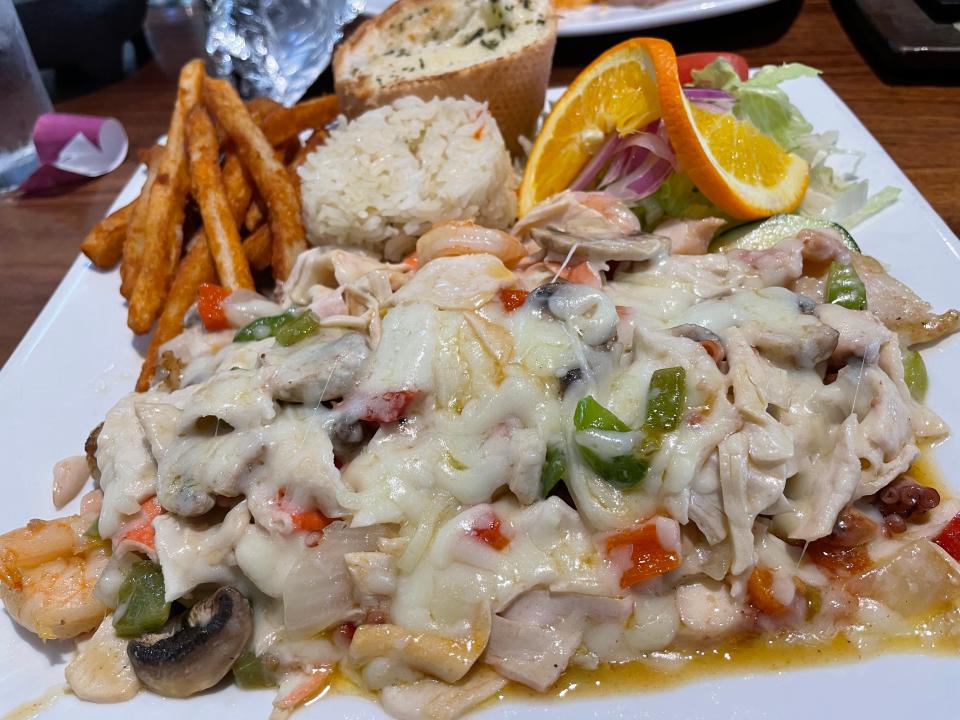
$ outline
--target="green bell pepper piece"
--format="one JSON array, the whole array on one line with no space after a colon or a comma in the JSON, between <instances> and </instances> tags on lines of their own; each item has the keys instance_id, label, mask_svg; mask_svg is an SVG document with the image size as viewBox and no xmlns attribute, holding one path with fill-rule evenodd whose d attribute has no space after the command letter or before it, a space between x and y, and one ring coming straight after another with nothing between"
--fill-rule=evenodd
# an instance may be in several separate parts
<instances>
[{"instance_id":1,"label":"green bell pepper piece","mask_svg":"<svg viewBox=\"0 0 960 720\"><path fill-rule=\"evenodd\" d=\"M93 522L89 528L85 532L83 536L91 540L98 541L102 540L99 530L99 515Z\"/></svg>"},{"instance_id":2,"label":"green bell pepper piece","mask_svg":"<svg viewBox=\"0 0 960 720\"><path fill-rule=\"evenodd\" d=\"M147 560L143 560L136 563L121 584L118 596L119 604L114 614L114 625L118 635L122 637L134 637L158 630L164 626L169 618L171 605L164 600L165 590L162 572L159 566Z\"/></svg>"},{"instance_id":3,"label":"green bell pepper piece","mask_svg":"<svg viewBox=\"0 0 960 720\"><path fill-rule=\"evenodd\" d=\"M904 350L902 357L904 372L904 380L913 398L918 402L922 402L927 392L929 380L924 361L919 352L910 350Z\"/></svg>"},{"instance_id":4,"label":"green bell pepper piece","mask_svg":"<svg viewBox=\"0 0 960 720\"><path fill-rule=\"evenodd\" d=\"M278 345L285 346L290 346L316 333L320 327L318 319L311 310L306 310L294 319L283 324L276 332L275 336Z\"/></svg>"},{"instance_id":5,"label":"green bell pepper piece","mask_svg":"<svg viewBox=\"0 0 960 720\"><path fill-rule=\"evenodd\" d=\"M578 449L585 463L602 479L622 489L630 489L642 482L648 469L649 465L647 461L633 455L623 455L607 459L602 457L593 451L579 444Z\"/></svg>"},{"instance_id":6,"label":"green bell pepper piece","mask_svg":"<svg viewBox=\"0 0 960 720\"><path fill-rule=\"evenodd\" d=\"M624 432L630 431L630 427L609 410L603 406L592 396L588 395L579 401L576 407L574 417L574 424L577 431L589 429L595 429L603 431Z\"/></svg>"},{"instance_id":7,"label":"green bell pepper piece","mask_svg":"<svg viewBox=\"0 0 960 720\"><path fill-rule=\"evenodd\" d=\"M685 409L685 369L678 366L660 369L654 372L649 383L645 421L643 425L643 431L663 432L675 430L679 425Z\"/></svg>"},{"instance_id":8,"label":"green bell pepper piece","mask_svg":"<svg viewBox=\"0 0 960 720\"><path fill-rule=\"evenodd\" d=\"M853 266L832 262L827 273L825 294L828 303L835 304L854 310L867 310L867 297L865 287Z\"/></svg>"},{"instance_id":9,"label":"green bell pepper piece","mask_svg":"<svg viewBox=\"0 0 960 720\"><path fill-rule=\"evenodd\" d=\"M258 657L254 652L247 650L242 653L233 666L232 670L236 684L243 689L259 689L275 687L279 684L276 675L267 665L262 658Z\"/></svg>"},{"instance_id":10,"label":"green bell pepper piece","mask_svg":"<svg viewBox=\"0 0 960 720\"><path fill-rule=\"evenodd\" d=\"M295 308L290 308L280 315L263 317L256 319L237 331L234 337L234 342L250 342L264 339L275 336L279 329L291 321L295 318Z\"/></svg>"},{"instance_id":11,"label":"green bell pepper piece","mask_svg":"<svg viewBox=\"0 0 960 720\"><path fill-rule=\"evenodd\" d=\"M555 446L550 446L547 450L544 464L541 473L540 482L541 496L545 498L562 479L566 472L566 460L562 448Z\"/></svg>"}]
</instances>

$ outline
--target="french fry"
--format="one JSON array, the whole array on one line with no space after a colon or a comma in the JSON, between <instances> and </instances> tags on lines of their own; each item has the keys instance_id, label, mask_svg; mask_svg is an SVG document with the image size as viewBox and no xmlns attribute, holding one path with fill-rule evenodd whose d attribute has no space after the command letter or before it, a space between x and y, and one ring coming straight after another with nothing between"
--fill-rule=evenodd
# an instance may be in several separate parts
<instances>
[{"instance_id":1,"label":"french fry","mask_svg":"<svg viewBox=\"0 0 960 720\"><path fill-rule=\"evenodd\" d=\"M263 270L270 264L271 238L269 225L260 223L244 241L244 249L251 266L254 270ZM328 133L323 129L316 129L303 145L287 168L292 183L298 188L300 183L298 169L303 163L308 155L325 141ZM249 223L256 218L259 223L262 219L262 215L253 211L258 207L252 203L246 215L245 224Z\"/></svg>"},{"instance_id":2,"label":"french fry","mask_svg":"<svg viewBox=\"0 0 960 720\"><path fill-rule=\"evenodd\" d=\"M247 103L251 114L263 130L269 142L275 146L296 142L299 147L298 137L300 133L313 128L318 131L335 118L339 109L335 95L327 95L300 103L290 108L279 106L277 110L258 120L252 108L253 99ZM258 200L254 200L247 212L243 225L249 232L254 232L262 225L264 214L262 203Z\"/></svg>"},{"instance_id":3,"label":"french fry","mask_svg":"<svg viewBox=\"0 0 960 720\"><path fill-rule=\"evenodd\" d=\"M232 217L238 225L243 219L253 197L253 189L248 176L239 158L234 152L228 151L225 155L222 172L222 180L229 204Z\"/></svg>"},{"instance_id":4,"label":"french fry","mask_svg":"<svg viewBox=\"0 0 960 720\"><path fill-rule=\"evenodd\" d=\"M200 101L205 73L202 60L195 60L186 64L181 71L177 96L164 153L155 182L149 196L146 228L137 277L130 299L128 313L128 326L137 334L147 333L163 308L166 295L174 275L182 244L182 223L189 183L185 145L185 126L187 113Z\"/></svg>"},{"instance_id":5,"label":"french fry","mask_svg":"<svg viewBox=\"0 0 960 720\"><path fill-rule=\"evenodd\" d=\"M148 170L147 177L133 208L132 215L124 237L120 271L121 279L121 294L128 300L135 284L146 232L147 217L150 195L158 174L160 165L165 151L162 146L152 146L141 159L146 163Z\"/></svg>"},{"instance_id":6,"label":"french fry","mask_svg":"<svg viewBox=\"0 0 960 720\"><path fill-rule=\"evenodd\" d=\"M246 212L243 223L245 228L251 232L257 229L262 225L264 218L264 212L262 202L259 198L253 198Z\"/></svg>"},{"instance_id":7,"label":"french fry","mask_svg":"<svg viewBox=\"0 0 960 720\"><path fill-rule=\"evenodd\" d=\"M263 224L245 239L243 245L245 254L252 268L256 270L262 270L269 267L271 261L272 241L269 224Z\"/></svg>"},{"instance_id":8,"label":"french fry","mask_svg":"<svg viewBox=\"0 0 960 720\"><path fill-rule=\"evenodd\" d=\"M216 272L203 231L199 229L190 242L188 252L178 267L163 309L151 339L136 387L137 392L142 392L148 389L156 369L159 348L164 344L181 333L183 326L183 319L192 304L196 301L197 291L202 282L216 282Z\"/></svg>"},{"instance_id":9,"label":"french fry","mask_svg":"<svg viewBox=\"0 0 960 720\"><path fill-rule=\"evenodd\" d=\"M329 123L336 118L339 112L339 107L336 96L331 94L303 101L289 108L281 108L270 114L263 121L262 126L264 134L271 145L277 146L296 138L306 130L323 128Z\"/></svg>"},{"instance_id":10,"label":"french fry","mask_svg":"<svg viewBox=\"0 0 960 720\"><path fill-rule=\"evenodd\" d=\"M275 111L284 108L282 104L266 96L262 96L252 98L246 102L246 107L255 121L259 123L269 115Z\"/></svg>"},{"instance_id":11,"label":"french fry","mask_svg":"<svg viewBox=\"0 0 960 720\"><path fill-rule=\"evenodd\" d=\"M298 254L307 247L297 192L290 180L285 167L275 157L272 146L253 120L234 89L225 81L205 77L203 85L205 103L233 141L242 162L249 172L267 207L272 238L272 264L274 277L281 280L286 279Z\"/></svg>"},{"instance_id":12,"label":"french fry","mask_svg":"<svg viewBox=\"0 0 960 720\"><path fill-rule=\"evenodd\" d=\"M196 300L199 287L203 282L216 282L216 269L203 230L199 230L190 241L186 255L180 264L168 294L164 308L148 348L136 386L138 393L148 389L157 367L160 347L180 334L183 328L183 320L188 310ZM255 233L243 241L243 250L250 264L256 269L261 270L269 266L271 249L269 227L264 225L261 232Z\"/></svg>"},{"instance_id":13,"label":"french fry","mask_svg":"<svg viewBox=\"0 0 960 720\"><path fill-rule=\"evenodd\" d=\"M192 193L199 206L204 226L204 234L213 259L221 285L232 291L243 288L253 289L253 281L223 184L219 162L219 147L214 126L202 104L197 104L188 115L186 132Z\"/></svg>"},{"instance_id":14,"label":"french fry","mask_svg":"<svg viewBox=\"0 0 960 720\"><path fill-rule=\"evenodd\" d=\"M81 251L99 268L106 269L113 267L120 259L122 254L124 238L133 212L136 200L104 218L95 225L87 235L80 246Z\"/></svg>"}]
</instances>

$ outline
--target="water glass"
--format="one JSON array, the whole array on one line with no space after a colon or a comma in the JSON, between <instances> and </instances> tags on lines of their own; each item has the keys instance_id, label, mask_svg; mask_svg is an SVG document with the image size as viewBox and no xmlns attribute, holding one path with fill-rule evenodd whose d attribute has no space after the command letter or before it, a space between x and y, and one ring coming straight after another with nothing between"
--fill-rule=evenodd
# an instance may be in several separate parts
<instances>
[{"instance_id":1,"label":"water glass","mask_svg":"<svg viewBox=\"0 0 960 720\"><path fill-rule=\"evenodd\" d=\"M52 110L51 103L40 77L39 72L15 10L12 0L0 0L0 97L3 101L3 111L0 115L0 192L8 191L18 186L36 166L37 159L31 136L35 122L40 115Z\"/></svg>"}]
</instances>

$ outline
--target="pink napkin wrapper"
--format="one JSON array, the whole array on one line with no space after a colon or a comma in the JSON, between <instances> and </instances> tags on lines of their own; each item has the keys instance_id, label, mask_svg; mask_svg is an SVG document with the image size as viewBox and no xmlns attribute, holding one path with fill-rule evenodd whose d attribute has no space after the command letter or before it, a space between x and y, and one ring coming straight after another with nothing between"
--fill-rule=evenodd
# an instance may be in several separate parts
<instances>
[{"instance_id":1,"label":"pink napkin wrapper","mask_svg":"<svg viewBox=\"0 0 960 720\"><path fill-rule=\"evenodd\" d=\"M21 185L20 189L25 192L47 191L91 178L101 176L117 168L126 157L129 145L126 133L122 125L114 118L58 113L47 113L39 117L34 127L33 138L40 165Z\"/></svg>"}]
</instances>

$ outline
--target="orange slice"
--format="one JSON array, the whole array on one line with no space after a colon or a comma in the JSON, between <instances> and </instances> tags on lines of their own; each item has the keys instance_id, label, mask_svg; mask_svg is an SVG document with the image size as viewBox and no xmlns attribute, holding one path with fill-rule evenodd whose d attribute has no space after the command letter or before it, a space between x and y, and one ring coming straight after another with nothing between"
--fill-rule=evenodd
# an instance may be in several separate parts
<instances>
[{"instance_id":1,"label":"orange slice","mask_svg":"<svg viewBox=\"0 0 960 720\"><path fill-rule=\"evenodd\" d=\"M530 154L519 193L519 212L521 216L542 200L567 188L611 131L616 130L622 135L630 134L662 115L657 89L657 77L663 68L672 68L676 78L676 58L672 47L667 41L651 38L635 38L615 46L601 55L582 71L553 107L536 140Z\"/></svg>"},{"instance_id":2,"label":"orange slice","mask_svg":"<svg viewBox=\"0 0 960 720\"><path fill-rule=\"evenodd\" d=\"M657 80L663 119L680 167L704 195L722 211L738 219L755 219L792 211L800 204L809 180L809 166L802 158L788 152L748 121L738 119L730 113L713 113L690 104L683 93L674 64L673 69L659 65Z\"/></svg>"},{"instance_id":3,"label":"orange slice","mask_svg":"<svg viewBox=\"0 0 960 720\"><path fill-rule=\"evenodd\" d=\"M519 212L521 216L546 198L567 188L613 130L625 136L662 116L680 168L719 210L737 219L754 219L794 210L800 204L809 180L809 167L803 159L788 152L746 120L740 120L729 113L714 113L689 104L681 88L674 51L667 41L651 38L635 38L617 45L600 56L577 77L551 111L531 151L519 193Z\"/></svg>"}]
</instances>

